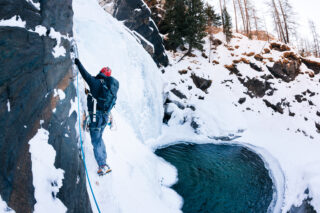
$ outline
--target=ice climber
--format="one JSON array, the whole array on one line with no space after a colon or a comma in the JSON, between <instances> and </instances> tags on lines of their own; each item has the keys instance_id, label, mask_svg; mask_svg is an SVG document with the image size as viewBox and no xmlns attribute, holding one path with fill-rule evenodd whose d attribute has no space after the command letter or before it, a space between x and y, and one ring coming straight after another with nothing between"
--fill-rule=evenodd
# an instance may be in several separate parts
<instances>
[{"instance_id":1,"label":"ice climber","mask_svg":"<svg viewBox=\"0 0 320 213\"><path fill-rule=\"evenodd\" d=\"M103 175L110 172L111 170L109 166L106 162L107 155L105 145L102 137L104 129L108 123L109 115L111 110L115 104L117 98L117 94L119 87L119 83L116 79L111 76L111 69L107 67L102 68L99 74L94 77L89 74L78 59L76 57L75 62L82 76L89 86L90 90L87 95L87 105L89 113L90 118L89 127L91 139L92 144L95 158L99 167L98 170L98 175Z\"/></svg>"}]
</instances>

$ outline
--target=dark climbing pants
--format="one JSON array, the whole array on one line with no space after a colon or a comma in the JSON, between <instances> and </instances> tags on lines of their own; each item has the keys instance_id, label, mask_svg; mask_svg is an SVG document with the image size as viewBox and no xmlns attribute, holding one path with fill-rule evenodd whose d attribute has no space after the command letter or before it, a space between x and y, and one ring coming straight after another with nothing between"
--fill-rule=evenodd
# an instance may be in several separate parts
<instances>
[{"instance_id":1,"label":"dark climbing pants","mask_svg":"<svg viewBox=\"0 0 320 213\"><path fill-rule=\"evenodd\" d=\"M93 146L94 155L97 162L98 166L101 166L106 165L106 161L107 155L105 145L102 137L103 133L108 121L108 114L98 111L96 113L96 122L93 122L93 116L91 113L90 116L91 121L89 126L90 130L91 141Z\"/></svg>"}]
</instances>

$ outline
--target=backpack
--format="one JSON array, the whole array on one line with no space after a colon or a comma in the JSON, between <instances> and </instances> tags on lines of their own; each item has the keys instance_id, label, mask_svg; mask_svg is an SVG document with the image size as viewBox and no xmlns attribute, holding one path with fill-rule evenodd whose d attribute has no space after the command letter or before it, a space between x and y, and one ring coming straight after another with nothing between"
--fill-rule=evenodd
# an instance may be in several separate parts
<instances>
[{"instance_id":1,"label":"backpack","mask_svg":"<svg viewBox=\"0 0 320 213\"><path fill-rule=\"evenodd\" d=\"M112 77L109 77L105 79L98 79L100 80L102 85L101 90L99 94L99 97L96 98L97 102L97 109L106 113L109 113L114 106L116 102L118 89L119 89L119 84L117 80Z\"/></svg>"}]
</instances>

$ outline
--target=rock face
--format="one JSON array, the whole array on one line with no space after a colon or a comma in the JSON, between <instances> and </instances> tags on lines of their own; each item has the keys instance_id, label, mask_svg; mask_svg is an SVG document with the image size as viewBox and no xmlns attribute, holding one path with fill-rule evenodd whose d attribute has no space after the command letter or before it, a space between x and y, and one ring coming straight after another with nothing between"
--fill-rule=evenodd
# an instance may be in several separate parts
<instances>
[{"instance_id":1,"label":"rock face","mask_svg":"<svg viewBox=\"0 0 320 213\"><path fill-rule=\"evenodd\" d=\"M113 16L119 20L124 22L125 25L130 29L135 31L141 35L147 40L154 46L154 51L153 58L157 65L161 65L166 66L168 65L168 58L166 54L165 55L165 50L163 44L163 40L161 36L157 27L154 22L151 18L151 12L143 0L114 0L114 7L113 12L114 10Z\"/></svg>"},{"instance_id":2,"label":"rock face","mask_svg":"<svg viewBox=\"0 0 320 213\"><path fill-rule=\"evenodd\" d=\"M4 26L0 27L0 128L0 194L2 199L13 209L18 213L23 212L33 212L35 201L31 157L28 143L41 127L49 131L49 143L56 150L55 167L64 170L63 186L61 187L57 196L68 209L68 212L92 212L86 186L86 179L82 162L79 156L78 141L75 126L77 119L76 111L69 116L71 101L75 101L76 92L72 78L72 62L70 58L70 42L62 37L61 46L66 50L66 54L57 58L53 56L52 52L58 41L47 36L54 30L64 36L68 34L72 35L73 17L72 0L41 1L40 11L30 2L23 0L3 0L0 4L0 19L10 19L14 16L19 16L26 24L26 28ZM41 36L33 31L39 24L47 30L46 35ZM55 96L55 88L64 91L65 97Z\"/></svg>"}]
</instances>

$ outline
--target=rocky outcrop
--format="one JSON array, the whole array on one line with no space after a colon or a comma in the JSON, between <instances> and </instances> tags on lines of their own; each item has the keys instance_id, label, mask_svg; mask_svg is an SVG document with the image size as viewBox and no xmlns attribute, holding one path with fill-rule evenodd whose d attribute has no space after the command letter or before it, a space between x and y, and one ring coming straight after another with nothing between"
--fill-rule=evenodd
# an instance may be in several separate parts
<instances>
[{"instance_id":1,"label":"rocky outcrop","mask_svg":"<svg viewBox=\"0 0 320 213\"><path fill-rule=\"evenodd\" d=\"M269 91L267 94L268 96L272 95L274 90L271 86L271 83L266 80L262 80L262 81L256 78L248 78L248 77L245 79L238 78L239 80L248 90L247 94L251 97L261 97L265 96L266 92Z\"/></svg>"},{"instance_id":2,"label":"rocky outcrop","mask_svg":"<svg viewBox=\"0 0 320 213\"><path fill-rule=\"evenodd\" d=\"M167 66L168 64L168 58L166 54L164 49L163 40L155 23L151 18L151 12L147 5L145 4L143 0L114 0L114 9L113 16L119 20L124 22L125 25L131 30L135 31L141 35L147 40L154 46L154 53L152 57L158 66L160 65Z\"/></svg>"},{"instance_id":3,"label":"rocky outcrop","mask_svg":"<svg viewBox=\"0 0 320 213\"><path fill-rule=\"evenodd\" d=\"M0 124L1 128L0 139L0 190L1 198L13 209L18 213L23 212L33 212L35 201L31 158L28 141L37 133L39 128L44 128L50 133L48 142L56 150L55 167L64 170L63 184L57 196L68 209L68 212L92 212L86 186L86 179L82 162L79 156L78 141L75 126L77 119L76 111L69 116L71 101L75 101L76 91L73 84L70 54L70 44L67 39L61 38L61 45L65 50L65 56L54 57L52 52L58 41L48 36L54 30L63 36L72 35L72 20L73 16L72 5L72 0L41 1L40 11L31 1L19 0L5 0L0 2L0 19L10 19L14 16L19 16L26 24L26 28L5 26L0 26L0 65L1 69L0 82ZM42 36L32 31L40 24L45 31ZM55 95L54 89L60 89L66 94L63 98ZM32 0L36 3L40 1Z\"/></svg>"},{"instance_id":4,"label":"rocky outcrop","mask_svg":"<svg viewBox=\"0 0 320 213\"><path fill-rule=\"evenodd\" d=\"M285 60L283 61L278 61L274 63L273 67L266 66L274 77L279 78L286 82L289 82L294 80L299 73L300 72L300 68L301 62L296 60L290 60L292 61Z\"/></svg>"},{"instance_id":5,"label":"rocky outcrop","mask_svg":"<svg viewBox=\"0 0 320 213\"><path fill-rule=\"evenodd\" d=\"M281 104L280 102L275 105L269 102L268 100L264 99L262 100L265 102L266 106L271 108L276 112L281 113L279 114L283 114L284 112L283 107L282 109Z\"/></svg>"},{"instance_id":6,"label":"rocky outcrop","mask_svg":"<svg viewBox=\"0 0 320 213\"><path fill-rule=\"evenodd\" d=\"M198 76L193 73L191 75L192 80L196 87L207 93L207 89L211 86L212 82L212 80L208 80Z\"/></svg>"},{"instance_id":7,"label":"rocky outcrop","mask_svg":"<svg viewBox=\"0 0 320 213\"><path fill-rule=\"evenodd\" d=\"M279 43L274 42L272 43L271 43L269 47L271 48L269 49L271 49L283 52L284 51L289 51L291 50L290 47L287 46L287 45Z\"/></svg>"},{"instance_id":8,"label":"rocky outcrop","mask_svg":"<svg viewBox=\"0 0 320 213\"><path fill-rule=\"evenodd\" d=\"M158 26L160 30L163 23L164 18L165 14L165 10L164 6L165 4L165 0L145 0L143 1L147 4L151 11L151 16L152 18L155 22L157 26Z\"/></svg>"},{"instance_id":9,"label":"rocky outcrop","mask_svg":"<svg viewBox=\"0 0 320 213\"><path fill-rule=\"evenodd\" d=\"M258 66L254 63L250 63L252 62L249 63L251 68L259 72L262 72L263 71L261 67Z\"/></svg>"},{"instance_id":10,"label":"rocky outcrop","mask_svg":"<svg viewBox=\"0 0 320 213\"><path fill-rule=\"evenodd\" d=\"M301 58L302 61L307 67L315 72L315 74L319 74L320 72L320 63L318 62L303 58Z\"/></svg>"},{"instance_id":11,"label":"rocky outcrop","mask_svg":"<svg viewBox=\"0 0 320 213\"><path fill-rule=\"evenodd\" d=\"M187 98L183 93L178 90L174 88L175 89L173 89L170 91L178 97L178 98L183 99L187 99Z\"/></svg>"},{"instance_id":12,"label":"rocky outcrop","mask_svg":"<svg viewBox=\"0 0 320 213\"><path fill-rule=\"evenodd\" d=\"M113 14L114 10L114 0L98 0L100 6L106 11L111 14Z\"/></svg>"},{"instance_id":13,"label":"rocky outcrop","mask_svg":"<svg viewBox=\"0 0 320 213\"><path fill-rule=\"evenodd\" d=\"M291 206L290 210L286 213L316 213L316 212L314 208L310 203L312 200L312 198L310 198L309 193L309 189L306 189L304 194L305 196L306 194L307 198L303 200L302 204L299 206Z\"/></svg>"}]
</instances>

